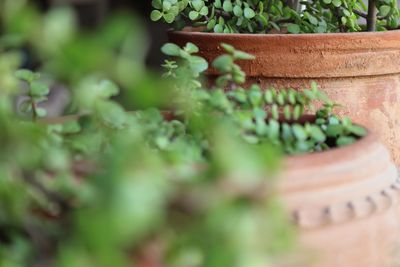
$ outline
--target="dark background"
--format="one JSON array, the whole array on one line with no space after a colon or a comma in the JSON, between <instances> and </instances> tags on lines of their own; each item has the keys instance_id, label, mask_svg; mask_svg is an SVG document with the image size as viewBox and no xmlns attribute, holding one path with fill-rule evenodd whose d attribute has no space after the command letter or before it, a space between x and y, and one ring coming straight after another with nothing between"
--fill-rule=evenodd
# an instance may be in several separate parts
<instances>
[{"instance_id":1,"label":"dark background","mask_svg":"<svg viewBox=\"0 0 400 267\"><path fill-rule=\"evenodd\" d=\"M150 44L146 62L149 67L154 68L158 68L163 61L163 57L160 51L160 47L167 41L166 31L169 27L161 23L157 23L153 22L149 19L149 15L152 9L151 6L151 0L32 0L39 4L41 8L46 9L53 5L66 4L72 5L78 11L81 26L85 28L92 28L100 24L109 13L115 10L126 10L134 12L144 22L151 41Z\"/></svg>"}]
</instances>

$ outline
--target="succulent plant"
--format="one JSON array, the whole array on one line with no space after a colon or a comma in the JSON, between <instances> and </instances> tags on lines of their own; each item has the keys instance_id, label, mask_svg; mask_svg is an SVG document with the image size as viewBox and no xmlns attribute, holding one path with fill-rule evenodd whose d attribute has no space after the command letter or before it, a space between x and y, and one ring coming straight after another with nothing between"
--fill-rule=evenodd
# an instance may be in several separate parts
<instances>
[{"instance_id":1,"label":"succulent plant","mask_svg":"<svg viewBox=\"0 0 400 267\"><path fill-rule=\"evenodd\" d=\"M331 103L314 114L321 120L289 128L294 138L285 139L285 126L278 119L281 107L286 117L295 121L316 98L328 103L315 87L303 92L264 90L254 87L247 91L240 89L245 76L235 63L235 59L252 58L225 44L227 55L222 55L213 65L221 71L221 78L210 92L199 78L209 64L196 56L197 48L190 44L183 48L168 45L162 50L180 60L166 62L167 75L162 81L143 68L140 28L129 34L133 24L119 16L98 33L82 37L81 33L72 34L65 39L65 33L73 28L73 18L59 20L59 14L70 15L72 10L62 9L41 15L24 0L2 0L0 11L1 34L0 39L0 138L2 147L0 153L0 267L30 266L86 267L109 266L148 266L149 262L175 267L256 266L274 265L274 258L290 250L295 232L275 195L267 193L256 197L252 195L254 189L267 182L269 191L273 186L272 174L280 158L269 142L293 152L318 150L324 144L337 146L352 142L366 130L331 115ZM47 82L40 76L61 82L71 89L71 104L64 113L69 116L55 120L43 119L44 112L37 109L50 93ZM154 91L158 100L164 91L175 89L180 95L186 84L191 93L178 100L186 103L183 114L179 104L169 120L156 104L150 109L129 112L121 102L134 102L148 107ZM18 70L24 63L26 46L31 47L45 75L41 76L34 70ZM15 110L15 97L21 93L25 98L20 107L23 116ZM248 190L231 191L224 184L232 184ZM233 91L227 94L218 87L228 84ZM58 38L42 31L50 29L50 33L59 33ZM166 98L172 107L175 99ZM305 148L300 141L311 144ZM165 81L173 81L173 88ZM106 79L109 75L117 82Z\"/></svg>"},{"instance_id":2,"label":"succulent plant","mask_svg":"<svg viewBox=\"0 0 400 267\"><path fill-rule=\"evenodd\" d=\"M214 1L202 0L152 0L154 9L150 16L153 21L162 20L179 30L186 26L199 27L205 31L219 33L268 33L272 32L307 33L345 32L387 30L398 28L399 13L397 0L369 0L367 5L361 0L320 0L316 1L270 0L218 0ZM360 21L362 19L367 22L365 27Z\"/></svg>"},{"instance_id":3,"label":"succulent plant","mask_svg":"<svg viewBox=\"0 0 400 267\"><path fill-rule=\"evenodd\" d=\"M194 97L206 113L226 116L238 126L239 135L248 142L254 144L264 143L274 144L287 154L309 153L352 144L358 139L366 135L367 131L363 127L353 124L349 118L340 118L332 112L337 105L328 99L326 95L318 89L317 83L313 82L310 89L299 91L292 89L277 89L271 88L262 90L259 86L255 84L246 89L241 86L245 83L246 75L234 61L239 60L253 60L253 55L237 50L232 46L227 44L221 44L221 48L227 53L218 57L213 61L212 65L221 75L216 79L215 84L211 89L198 89ZM321 106L320 110L315 108L316 103ZM188 61L183 57L185 67ZM312 116L305 117L307 114Z\"/></svg>"}]
</instances>

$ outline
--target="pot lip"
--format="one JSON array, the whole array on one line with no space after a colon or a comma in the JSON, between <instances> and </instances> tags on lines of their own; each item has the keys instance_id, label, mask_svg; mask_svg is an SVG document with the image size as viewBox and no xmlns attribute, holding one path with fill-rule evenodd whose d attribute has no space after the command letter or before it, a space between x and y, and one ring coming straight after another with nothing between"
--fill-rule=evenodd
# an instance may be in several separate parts
<instances>
[{"instance_id":1,"label":"pot lip","mask_svg":"<svg viewBox=\"0 0 400 267\"><path fill-rule=\"evenodd\" d=\"M380 38L384 36L394 36L400 35L400 29L393 30L387 31L363 32L357 32L335 33L314 33L292 34L281 34L283 33L275 34L276 33L270 34L262 33L258 34L242 33L234 33L232 34L220 33L200 32L202 31L195 30L191 27L187 27L182 30L176 30L170 29L166 32L169 34L179 36L179 35L188 36L205 37L214 38L218 38L223 39L227 37L230 38L259 38L263 39L264 38L269 39L278 38L295 39L307 37L310 38L328 38L332 39L341 38L346 38L353 39L354 37L373 38Z\"/></svg>"}]
</instances>

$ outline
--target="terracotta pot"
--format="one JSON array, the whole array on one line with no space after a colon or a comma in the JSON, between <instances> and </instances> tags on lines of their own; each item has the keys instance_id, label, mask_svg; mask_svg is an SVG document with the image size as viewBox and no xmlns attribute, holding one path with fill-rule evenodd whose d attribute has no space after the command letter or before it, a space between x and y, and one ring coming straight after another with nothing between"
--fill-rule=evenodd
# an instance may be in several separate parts
<instances>
[{"instance_id":1,"label":"terracotta pot","mask_svg":"<svg viewBox=\"0 0 400 267\"><path fill-rule=\"evenodd\" d=\"M221 34L194 32L189 31L169 32L170 41L182 45L190 41L200 47L201 55L211 62L215 58L222 53L219 43L227 43L256 56L256 61L239 62L241 66L246 73L251 83L256 82L266 87L273 86L278 89L291 87L297 89L309 87L311 81L316 81L320 86L331 98L344 106L340 111L342 115L348 115L356 122L366 126L376 132L383 143L389 148L396 163L400 165L400 30L385 32L333 34L302 34L298 35L280 34ZM214 70L210 70L208 74L212 78L217 74Z\"/></svg>"},{"instance_id":2,"label":"terracotta pot","mask_svg":"<svg viewBox=\"0 0 400 267\"><path fill-rule=\"evenodd\" d=\"M311 263L303 264L296 264L296 267L389 267L395 261L396 253L400 256L399 236L400 224L400 212L398 201L400 194L400 183L395 165L391 161L388 150L371 134L352 145L320 153L289 157L285 161L285 172L279 185L279 191L288 209L300 231L300 243L309 249Z\"/></svg>"}]
</instances>

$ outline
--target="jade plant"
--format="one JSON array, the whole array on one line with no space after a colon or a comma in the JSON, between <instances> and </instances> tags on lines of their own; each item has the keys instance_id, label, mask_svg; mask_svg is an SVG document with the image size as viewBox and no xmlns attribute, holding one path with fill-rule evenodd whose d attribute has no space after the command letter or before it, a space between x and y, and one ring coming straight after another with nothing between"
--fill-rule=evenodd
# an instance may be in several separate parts
<instances>
[{"instance_id":1,"label":"jade plant","mask_svg":"<svg viewBox=\"0 0 400 267\"><path fill-rule=\"evenodd\" d=\"M333 111L338 105L329 100L325 94L318 90L317 84L313 82L310 89L299 91L292 89L285 89L277 90L270 88L262 90L256 83L245 90L242 86L245 82L245 74L235 62L237 60L250 60L254 58L252 55L239 51L227 44L221 44L222 49L227 53L218 57L213 61L212 65L220 74L212 88L205 90L197 90L194 96L199 107L205 109L207 113L226 116L236 124L239 135L247 142L251 144L267 143L276 145L279 149L288 154L310 153L348 145L355 142L367 133L363 127L353 124L349 118L339 118ZM175 44L166 44L162 50L167 54L180 58L184 66L191 63L180 53L170 53L174 51L184 51ZM227 92L223 88L231 89ZM316 109L315 104L321 106ZM194 47L193 43L188 46Z\"/></svg>"},{"instance_id":2,"label":"jade plant","mask_svg":"<svg viewBox=\"0 0 400 267\"><path fill-rule=\"evenodd\" d=\"M255 198L251 196L252 189L269 182L268 190L273 190L272 172L276 169L279 158L271 146L250 146L239 139L230 120L225 117L216 117L205 124L192 123L197 118L210 116L198 109L194 115L168 118L157 107L129 112L120 99L148 106L149 91L169 90L169 84L142 68L142 50L131 48L139 44L135 40L145 39L137 32L128 38L119 38L127 33L119 25L126 20L119 17L88 37L76 32L70 40L48 38L47 43L36 37L48 26L63 34L74 25L46 23L56 14L70 14L70 10L52 10L45 14L37 13L34 8L23 8L32 1L14 0L0 1L0 20L8 23L1 24L0 49L0 138L2 146L0 153L0 267L44 266L53 267L148 266L149 262L174 267L260 266L265 263L273 265L275 257L289 250L295 233L275 195L267 192L264 196ZM59 83L70 90L71 102L64 112L65 117L50 119L41 108L51 95L57 93ZM233 192L223 184L245 184L249 191ZM193 47L189 47L182 55L192 64L203 60L193 58ZM180 76L188 72L172 67L171 72ZM132 78L132 68L141 75ZM123 52L124 57L115 57L116 51ZM191 107L191 98L186 98L186 106ZM126 92L135 90L135 99ZM193 75L180 80L194 80ZM117 82L109 81L108 76L116 78ZM183 87L178 83L171 90ZM51 52L41 46L52 47ZM198 72L197 67L188 70ZM14 101L22 95L22 101ZM135 24L125 23L130 28ZM36 64L29 64L33 58ZM239 177L253 178L244 180ZM88 44L100 44L93 47Z\"/></svg>"},{"instance_id":3,"label":"jade plant","mask_svg":"<svg viewBox=\"0 0 400 267\"><path fill-rule=\"evenodd\" d=\"M111 98L119 93L119 89L112 81L90 78L82 82L86 92L80 91L73 95L79 110L85 110L83 115L60 118L54 121L39 119L33 108L26 110L28 116L19 116L12 104L13 99L33 78L37 83L39 74L26 70L20 70L12 77L1 75L0 84L4 86L7 79L13 81L14 90L4 91L0 111L1 139L4 145L0 154L0 264L5 267L24 266L66 266L70 267L91 266L145 266L150 261L175 267L188 266L219 266L220 264L239 267L273 262L274 258L291 247L294 231L276 199L268 194L261 198L250 197L251 190L265 181L276 166L277 157L269 145L258 151L238 140L227 119L222 117L204 127L191 127L185 120L167 119L163 113L156 109L128 112ZM246 184L250 192L234 192L222 187L223 183L235 184L237 174L253 177ZM47 96L48 92L40 91L41 99ZM18 66L10 65L9 71ZM31 86L28 95L33 95ZM35 104L30 98L28 104ZM241 165L234 165L240 159ZM210 149L209 143L216 144Z\"/></svg>"},{"instance_id":4,"label":"jade plant","mask_svg":"<svg viewBox=\"0 0 400 267\"><path fill-rule=\"evenodd\" d=\"M315 33L346 32L386 30L397 29L400 15L396 0L369 0L367 5L363 0L324 0L310 1L288 0L218 0L214 1L202 0L152 0L154 9L150 16L153 21L161 20L171 25L175 29L179 30L187 26L198 27L208 32L223 33L274 33L278 32L301 33Z\"/></svg>"},{"instance_id":5,"label":"jade plant","mask_svg":"<svg viewBox=\"0 0 400 267\"><path fill-rule=\"evenodd\" d=\"M333 105L316 89L279 94L273 90L265 92L255 87L248 91L241 90L245 75L235 63L235 59L251 59L251 56L224 44L227 53L215 61L214 66L222 73L216 85L209 89L199 78L207 63L195 55L198 49L190 44L183 48L172 45L164 46L164 51L180 59L166 62L167 76L161 81L142 68L141 50L130 50L133 41L144 39L138 34L121 39L119 23L114 20L94 36L83 38L77 32L66 44L56 43L51 52L39 47L31 48L35 55L29 55L24 48L34 46L34 37L46 24L39 17L51 18L24 7L24 0L5 0L7 9L0 9L0 14L7 13L7 23L2 24L0 42L0 138L2 146L0 153L0 267L42 266L59 267L137 266L206 267L232 266L239 267L275 266L275 259L292 248L295 232L275 194L273 177L280 160L277 148L292 153L325 149L352 142L364 133L362 129L351 124L349 120L336 118L331 112ZM61 82L70 89L71 100L64 117L53 119L46 117L41 104L58 89L53 85ZM166 99L172 108L167 113L155 104L149 109L128 111L121 98L138 103L149 99L148 91L160 92L160 88L172 91L174 97ZM297 121L314 100L321 100L326 105L315 114L320 120L311 121L309 125ZM299 130L291 124L292 139L271 134L285 127L279 116L281 108L285 117L300 124ZM35 58L43 75L34 70L22 68L25 58ZM107 39L93 54L88 44ZM180 97L185 84L190 85L190 94ZM114 57L118 46L128 58ZM53 10L48 14L70 14L68 10ZM219 88L226 84L234 90L227 94ZM265 194L253 196L266 182ZM133 66L141 77L130 78ZM28 23L21 23L25 17L14 14L29 14ZM23 95L23 101L16 106L15 97ZM78 69L70 69L74 62L80 62ZM117 78L117 83L107 79L108 75ZM77 57L76 51L84 51L82 57ZM126 91L136 92L133 99Z\"/></svg>"}]
</instances>

